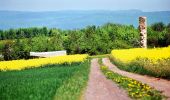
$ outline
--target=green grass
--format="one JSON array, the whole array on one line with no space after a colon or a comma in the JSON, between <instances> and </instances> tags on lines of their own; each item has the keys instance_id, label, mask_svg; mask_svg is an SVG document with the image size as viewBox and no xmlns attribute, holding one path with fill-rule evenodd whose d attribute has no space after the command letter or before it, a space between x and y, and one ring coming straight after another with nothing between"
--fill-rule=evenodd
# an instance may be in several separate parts
<instances>
[{"instance_id":1,"label":"green grass","mask_svg":"<svg viewBox=\"0 0 170 100\"><path fill-rule=\"evenodd\" d=\"M97 55L89 56L90 59L97 58L104 58L109 56L111 54L105 54L101 55Z\"/></svg>"},{"instance_id":2,"label":"green grass","mask_svg":"<svg viewBox=\"0 0 170 100\"><path fill-rule=\"evenodd\" d=\"M54 99L59 100L69 100L76 100L80 98L83 90L84 89L86 85L88 80L89 66L89 62L86 61L85 63L68 65L49 65L42 68L38 68L30 69L19 71L14 71L0 72L0 100L50 100Z\"/></svg>"},{"instance_id":3,"label":"green grass","mask_svg":"<svg viewBox=\"0 0 170 100\"><path fill-rule=\"evenodd\" d=\"M110 79L118 84L126 90L127 90L127 91L129 95L132 99L143 100L160 100L164 99L164 96L161 95L161 93L152 88L146 84L144 84L136 80L123 76L113 72L112 71L107 68L109 67L103 66L100 67L105 76L109 79Z\"/></svg>"},{"instance_id":4,"label":"green grass","mask_svg":"<svg viewBox=\"0 0 170 100\"><path fill-rule=\"evenodd\" d=\"M102 58L107 58L111 55L109 54L104 54L102 55L97 55L89 56L88 58L91 60L95 58L99 59L98 60L98 63L101 64L102 64Z\"/></svg>"}]
</instances>

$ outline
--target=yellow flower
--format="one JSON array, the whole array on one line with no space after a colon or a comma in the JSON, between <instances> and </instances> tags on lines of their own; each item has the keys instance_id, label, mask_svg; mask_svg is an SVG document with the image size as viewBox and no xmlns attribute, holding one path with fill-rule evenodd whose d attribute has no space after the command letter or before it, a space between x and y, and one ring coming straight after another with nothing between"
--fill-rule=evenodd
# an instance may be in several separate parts
<instances>
[{"instance_id":1,"label":"yellow flower","mask_svg":"<svg viewBox=\"0 0 170 100\"><path fill-rule=\"evenodd\" d=\"M130 87L134 87L134 85L130 84L127 85Z\"/></svg>"},{"instance_id":2,"label":"yellow flower","mask_svg":"<svg viewBox=\"0 0 170 100\"><path fill-rule=\"evenodd\" d=\"M125 63L128 63L136 59L137 58L146 58L152 60L155 64L157 61L158 60L163 59L170 58L170 45L169 47L159 48L150 49L138 48L128 49L116 50L112 50L112 52L111 53L114 58L121 61Z\"/></svg>"},{"instance_id":3,"label":"yellow flower","mask_svg":"<svg viewBox=\"0 0 170 100\"><path fill-rule=\"evenodd\" d=\"M83 54L83 55L78 54L76 55L71 55L59 56L55 57L43 58L32 59L26 60L21 60L5 61L1 61L0 64L0 70L21 70L27 68L32 68L39 67L44 65L53 64L65 64L65 63L69 64L74 63L81 62L85 61L88 56L87 54Z\"/></svg>"}]
</instances>

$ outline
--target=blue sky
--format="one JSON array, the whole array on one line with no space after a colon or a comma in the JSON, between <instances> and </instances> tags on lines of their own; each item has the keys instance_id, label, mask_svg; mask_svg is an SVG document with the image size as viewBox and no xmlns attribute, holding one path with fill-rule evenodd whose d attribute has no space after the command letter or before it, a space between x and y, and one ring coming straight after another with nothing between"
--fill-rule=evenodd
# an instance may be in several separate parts
<instances>
[{"instance_id":1,"label":"blue sky","mask_svg":"<svg viewBox=\"0 0 170 100\"><path fill-rule=\"evenodd\" d=\"M47 11L66 10L122 10L137 9L145 11L162 11L169 10L170 12L170 0L0 0L0 10L7 10L26 11Z\"/></svg>"}]
</instances>

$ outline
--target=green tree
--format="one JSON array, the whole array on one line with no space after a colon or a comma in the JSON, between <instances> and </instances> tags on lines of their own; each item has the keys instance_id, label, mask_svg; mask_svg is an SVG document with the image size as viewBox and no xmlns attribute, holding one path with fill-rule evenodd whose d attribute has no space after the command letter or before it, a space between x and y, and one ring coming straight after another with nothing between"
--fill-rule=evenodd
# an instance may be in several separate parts
<instances>
[{"instance_id":1,"label":"green tree","mask_svg":"<svg viewBox=\"0 0 170 100\"><path fill-rule=\"evenodd\" d=\"M161 22L157 22L159 23L155 23L151 25L151 28L155 31L162 32L165 28L165 24Z\"/></svg>"},{"instance_id":2,"label":"green tree","mask_svg":"<svg viewBox=\"0 0 170 100\"><path fill-rule=\"evenodd\" d=\"M15 53L16 54L12 54L15 55L15 59L28 59L30 55L30 47L27 41L28 40L25 40L21 39L23 40L17 39L15 43L14 44L13 49Z\"/></svg>"},{"instance_id":3,"label":"green tree","mask_svg":"<svg viewBox=\"0 0 170 100\"><path fill-rule=\"evenodd\" d=\"M13 51L12 47L13 43L11 42L6 42L4 47L3 50L3 54L2 52L4 59L5 60L12 60L13 58Z\"/></svg>"},{"instance_id":4,"label":"green tree","mask_svg":"<svg viewBox=\"0 0 170 100\"><path fill-rule=\"evenodd\" d=\"M52 34L54 35L47 40L51 40L49 42L49 45L50 43L49 48L52 48L51 51L55 51L62 50L64 49L63 44L63 40L61 36L61 34L57 33L56 34Z\"/></svg>"}]
</instances>

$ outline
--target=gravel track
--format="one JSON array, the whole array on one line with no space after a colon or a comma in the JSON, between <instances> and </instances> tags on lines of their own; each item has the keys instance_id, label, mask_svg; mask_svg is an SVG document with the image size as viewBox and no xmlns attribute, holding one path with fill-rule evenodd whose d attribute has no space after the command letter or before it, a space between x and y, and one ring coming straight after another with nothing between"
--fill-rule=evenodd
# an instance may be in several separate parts
<instances>
[{"instance_id":1,"label":"gravel track","mask_svg":"<svg viewBox=\"0 0 170 100\"><path fill-rule=\"evenodd\" d=\"M98 59L92 59L91 64L91 66L89 78L87 89L84 96L85 98L85 100L130 100L130 99L125 91L119 87L118 86L117 84L112 81L108 79L106 79L106 78L100 70L100 65L98 63Z\"/></svg>"}]
</instances>

